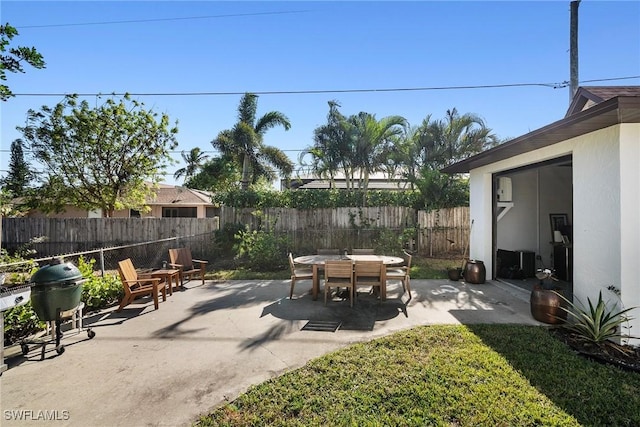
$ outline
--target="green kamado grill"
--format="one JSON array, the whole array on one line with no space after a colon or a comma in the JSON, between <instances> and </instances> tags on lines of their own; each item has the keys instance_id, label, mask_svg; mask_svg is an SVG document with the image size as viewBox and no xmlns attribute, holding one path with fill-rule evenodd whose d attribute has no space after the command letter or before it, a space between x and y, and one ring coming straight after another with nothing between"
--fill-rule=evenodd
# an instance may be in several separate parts
<instances>
[{"instance_id":1,"label":"green kamado grill","mask_svg":"<svg viewBox=\"0 0 640 427\"><path fill-rule=\"evenodd\" d=\"M32 275L30 280L31 288L30 299L33 310L41 321L49 322L55 321L55 339L56 351L61 355L64 351L64 347L59 343L63 334L60 327L63 313L77 308L81 300L83 284L86 281L77 267L70 262L64 262L60 259L52 258L48 264L43 266ZM27 354L29 350L27 341L23 341L21 345L23 354ZM51 341L35 341L42 346L42 358L44 358L45 346ZM96 334L88 328L88 338L93 338Z\"/></svg>"}]
</instances>

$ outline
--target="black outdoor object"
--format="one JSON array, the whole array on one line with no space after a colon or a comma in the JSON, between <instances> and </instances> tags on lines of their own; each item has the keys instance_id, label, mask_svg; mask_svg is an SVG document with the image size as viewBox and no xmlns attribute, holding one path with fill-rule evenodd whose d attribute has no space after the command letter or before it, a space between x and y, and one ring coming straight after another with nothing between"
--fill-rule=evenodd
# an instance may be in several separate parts
<instances>
[{"instance_id":1,"label":"black outdoor object","mask_svg":"<svg viewBox=\"0 0 640 427\"><path fill-rule=\"evenodd\" d=\"M59 343L63 334L60 327L63 312L76 309L80 303L82 292L82 284L86 281L77 267L70 263L54 257L48 264L42 267L31 276L31 293L30 300L34 311L41 321L55 321L55 340L21 341L21 349L25 356L29 350L28 344L39 344L42 348L41 359L44 359L45 345L55 341L56 350L58 354L64 353L64 346ZM93 338L96 334L89 328L87 332L89 338Z\"/></svg>"}]
</instances>

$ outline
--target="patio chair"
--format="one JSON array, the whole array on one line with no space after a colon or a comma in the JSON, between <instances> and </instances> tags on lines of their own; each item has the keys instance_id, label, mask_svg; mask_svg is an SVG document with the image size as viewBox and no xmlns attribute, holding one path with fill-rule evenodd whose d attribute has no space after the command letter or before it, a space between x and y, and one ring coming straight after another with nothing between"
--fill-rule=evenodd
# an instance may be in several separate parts
<instances>
[{"instance_id":1,"label":"patio chair","mask_svg":"<svg viewBox=\"0 0 640 427\"><path fill-rule=\"evenodd\" d=\"M375 254L375 250L374 249L364 248L355 248L352 250L352 254L355 255L373 255Z\"/></svg>"},{"instance_id":2,"label":"patio chair","mask_svg":"<svg viewBox=\"0 0 640 427\"><path fill-rule=\"evenodd\" d=\"M169 250L170 266L180 270L180 282L183 286L186 278L190 280L195 276L200 276L200 277L204 286L206 267L209 261L193 259L189 248L173 248Z\"/></svg>"},{"instance_id":3,"label":"patio chair","mask_svg":"<svg viewBox=\"0 0 640 427\"><path fill-rule=\"evenodd\" d=\"M292 253L289 253L288 257L291 271L291 277L290 294L289 298L292 299L293 292L296 281L301 280L313 280L313 269L310 267L303 267L295 265Z\"/></svg>"},{"instance_id":4,"label":"patio chair","mask_svg":"<svg viewBox=\"0 0 640 427\"><path fill-rule=\"evenodd\" d=\"M380 295L380 300L383 301L386 296L385 287L386 283L385 276L385 268L382 261L355 261L354 272L354 293L357 298L357 286L366 286L371 287L374 294Z\"/></svg>"},{"instance_id":5,"label":"patio chair","mask_svg":"<svg viewBox=\"0 0 640 427\"><path fill-rule=\"evenodd\" d=\"M130 258L118 262L118 270L124 289L124 296L121 301L117 310L119 312L126 306L133 302L135 298L145 295L152 295L155 309L159 309L159 301L158 294L161 290L163 297L163 301L166 301L166 285L160 286L161 278L156 278L139 276Z\"/></svg>"},{"instance_id":6,"label":"patio chair","mask_svg":"<svg viewBox=\"0 0 640 427\"><path fill-rule=\"evenodd\" d=\"M400 266L391 266L387 267L386 272L386 281L400 281L402 284L403 292L408 292L409 300L412 298L410 284L410 272L412 260L412 255L405 251L403 252L404 265Z\"/></svg>"},{"instance_id":7,"label":"patio chair","mask_svg":"<svg viewBox=\"0 0 640 427\"><path fill-rule=\"evenodd\" d=\"M331 288L347 288L348 292L349 292L350 306L353 307L354 284L353 277L353 264L351 260L326 260L324 267L325 280L324 285L324 303L327 304L327 297L331 292Z\"/></svg>"}]
</instances>

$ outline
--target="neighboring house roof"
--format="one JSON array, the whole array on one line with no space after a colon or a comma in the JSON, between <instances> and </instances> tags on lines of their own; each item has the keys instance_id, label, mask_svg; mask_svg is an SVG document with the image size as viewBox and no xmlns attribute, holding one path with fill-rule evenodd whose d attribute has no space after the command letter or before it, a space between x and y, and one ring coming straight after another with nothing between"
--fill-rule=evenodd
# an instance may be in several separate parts
<instances>
[{"instance_id":1,"label":"neighboring house roof","mask_svg":"<svg viewBox=\"0 0 640 427\"><path fill-rule=\"evenodd\" d=\"M329 180L315 179L298 186L292 186L292 188L299 189L327 189L331 188L340 189L347 189L347 183L343 180L334 181L332 188ZM408 188L409 184L405 182L383 180L369 180L367 190L399 190Z\"/></svg>"},{"instance_id":2,"label":"neighboring house roof","mask_svg":"<svg viewBox=\"0 0 640 427\"><path fill-rule=\"evenodd\" d=\"M293 190L302 189L327 189L331 188L340 189L347 189L346 180L343 174L337 174L333 180L333 187L331 187L330 180L313 176L302 176L281 181L281 188L289 188ZM367 189L372 190L401 190L409 188L409 184L403 177L398 177L390 179L382 174L377 173L370 176Z\"/></svg>"},{"instance_id":3,"label":"neighboring house roof","mask_svg":"<svg viewBox=\"0 0 640 427\"><path fill-rule=\"evenodd\" d=\"M578 89L565 118L502 144L464 160L455 163L443 169L444 173L468 173L470 170L503 160L567 140L571 138L622 123L640 123L640 86L621 86L619 87L584 87Z\"/></svg>"},{"instance_id":4,"label":"neighboring house roof","mask_svg":"<svg viewBox=\"0 0 640 427\"><path fill-rule=\"evenodd\" d=\"M212 205L212 193L205 191L176 186L160 185L157 190L155 199L149 201L148 205L187 205L191 206L198 205Z\"/></svg>"}]
</instances>

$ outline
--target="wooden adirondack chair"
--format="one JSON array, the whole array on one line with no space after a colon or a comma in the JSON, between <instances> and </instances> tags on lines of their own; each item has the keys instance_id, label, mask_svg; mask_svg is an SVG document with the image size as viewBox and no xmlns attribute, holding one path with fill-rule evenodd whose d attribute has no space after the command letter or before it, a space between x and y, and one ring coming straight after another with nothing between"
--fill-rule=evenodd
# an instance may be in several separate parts
<instances>
[{"instance_id":1,"label":"wooden adirondack chair","mask_svg":"<svg viewBox=\"0 0 640 427\"><path fill-rule=\"evenodd\" d=\"M193 259L189 248L174 248L169 250L170 266L180 270L180 281L183 286L186 277L191 280L194 275L199 275L204 286L206 267L209 261Z\"/></svg>"},{"instance_id":2,"label":"wooden adirondack chair","mask_svg":"<svg viewBox=\"0 0 640 427\"><path fill-rule=\"evenodd\" d=\"M130 258L118 262L118 270L123 286L125 294L117 310L119 312L136 298L145 295L152 295L155 309L159 309L159 301L158 294L161 290L163 297L163 301L166 301L166 286L160 284L162 278L155 278L139 276Z\"/></svg>"}]
</instances>

